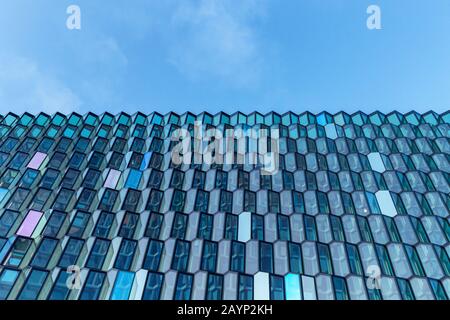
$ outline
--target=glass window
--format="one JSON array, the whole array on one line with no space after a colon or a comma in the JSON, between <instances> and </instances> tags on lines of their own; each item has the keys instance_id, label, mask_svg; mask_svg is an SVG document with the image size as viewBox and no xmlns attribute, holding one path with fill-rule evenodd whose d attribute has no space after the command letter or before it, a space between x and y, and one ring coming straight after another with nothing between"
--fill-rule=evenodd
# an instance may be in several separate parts
<instances>
[{"instance_id":1,"label":"glass window","mask_svg":"<svg viewBox=\"0 0 450 320\"><path fill-rule=\"evenodd\" d=\"M122 223L119 233L120 237L132 239L138 224L139 220L139 215L133 213L127 212L124 217Z\"/></svg>"},{"instance_id":2,"label":"glass window","mask_svg":"<svg viewBox=\"0 0 450 320\"><path fill-rule=\"evenodd\" d=\"M43 232L43 236L52 237L57 237L58 234L64 222L66 217L66 213L58 211L54 211L51 215Z\"/></svg>"},{"instance_id":3,"label":"glass window","mask_svg":"<svg viewBox=\"0 0 450 320\"><path fill-rule=\"evenodd\" d=\"M48 169L47 169L40 182L41 186L45 188L52 189L55 183L59 176L59 171L50 168Z\"/></svg>"},{"instance_id":4,"label":"glass window","mask_svg":"<svg viewBox=\"0 0 450 320\"><path fill-rule=\"evenodd\" d=\"M302 256L301 251L301 247L300 245L295 243L289 242L288 248L289 256L289 266L290 270L292 273L299 274L303 273Z\"/></svg>"},{"instance_id":5,"label":"glass window","mask_svg":"<svg viewBox=\"0 0 450 320\"><path fill-rule=\"evenodd\" d=\"M14 285L16 280L18 277L20 272L19 271L5 268L0 273L0 300L5 300L7 299L10 292Z\"/></svg>"},{"instance_id":6,"label":"glass window","mask_svg":"<svg viewBox=\"0 0 450 320\"><path fill-rule=\"evenodd\" d=\"M39 171L31 169L27 169L23 175L20 182L20 185L25 188L31 188L39 174Z\"/></svg>"},{"instance_id":7,"label":"glass window","mask_svg":"<svg viewBox=\"0 0 450 320\"><path fill-rule=\"evenodd\" d=\"M141 194L141 192L137 190L131 189L129 189L123 202L122 209L123 210L129 211L136 212L139 205Z\"/></svg>"},{"instance_id":8,"label":"glass window","mask_svg":"<svg viewBox=\"0 0 450 320\"><path fill-rule=\"evenodd\" d=\"M32 239L19 237L14 241L14 243L7 257L5 259L4 257L3 265L8 266L14 267L18 267L20 266L32 243Z\"/></svg>"},{"instance_id":9,"label":"glass window","mask_svg":"<svg viewBox=\"0 0 450 320\"><path fill-rule=\"evenodd\" d=\"M34 300L38 299L39 294L41 291L42 287L48 276L48 272L46 271L37 270L33 269L30 273L17 299L20 300Z\"/></svg>"},{"instance_id":10,"label":"glass window","mask_svg":"<svg viewBox=\"0 0 450 320\"><path fill-rule=\"evenodd\" d=\"M146 230L145 235L147 237L154 239L158 239L159 237L164 218L162 214L156 213L154 212L150 214L150 216Z\"/></svg>"},{"instance_id":11,"label":"glass window","mask_svg":"<svg viewBox=\"0 0 450 320\"><path fill-rule=\"evenodd\" d=\"M32 209L38 211L43 211L46 203L52 193L51 190L46 189L42 188L39 188L32 200L30 204L30 209Z\"/></svg>"},{"instance_id":12,"label":"glass window","mask_svg":"<svg viewBox=\"0 0 450 320\"><path fill-rule=\"evenodd\" d=\"M273 249L272 244L264 242L260 242L260 270L263 272L273 273Z\"/></svg>"},{"instance_id":13,"label":"glass window","mask_svg":"<svg viewBox=\"0 0 450 320\"><path fill-rule=\"evenodd\" d=\"M76 265L80 253L84 244L84 241L80 239L70 238L68 242L67 243L58 265L62 268L66 268L72 265Z\"/></svg>"},{"instance_id":14,"label":"glass window","mask_svg":"<svg viewBox=\"0 0 450 320\"><path fill-rule=\"evenodd\" d=\"M146 211L147 210L158 212L160 211L161 202L163 197L163 192L153 189L150 193L146 207Z\"/></svg>"},{"instance_id":15,"label":"glass window","mask_svg":"<svg viewBox=\"0 0 450 320\"><path fill-rule=\"evenodd\" d=\"M430 242L428 238L428 236L420 220L414 217L410 217L410 218L419 240L422 243L428 243Z\"/></svg>"},{"instance_id":16,"label":"glass window","mask_svg":"<svg viewBox=\"0 0 450 320\"><path fill-rule=\"evenodd\" d=\"M441 283L437 280L433 279L430 278L429 280L434 294L437 300L448 300L447 294L445 292L444 288Z\"/></svg>"},{"instance_id":17,"label":"glass window","mask_svg":"<svg viewBox=\"0 0 450 320\"><path fill-rule=\"evenodd\" d=\"M66 300L70 292L70 290L67 285L67 282L69 278L70 274L64 270L60 270L60 271L51 291L50 296L49 294L48 300Z\"/></svg>"},{"instance_id":18,"label":"glass window","mask_svg":"<svg viewBox=\"0 0 450 320\"><path fill-rule=\"evenodd\" d=\"M172 173L172 175L170 185L171 188L180 189L183 187L184 176L184 172L178 170L174 170Z\"/></svg>"},{"instance_id":19,"label":"glass window","mask_svg":"<svg viewBox=\"0 0 450 320\"><path fill-rule=\"evenodd\" d=\"M101 270L103 266L105 260L110 246L110 242L111 241L98 238L95 241L86 264L87 267L90 268Z\"/></svg>"},{"instance_id":20,"label":"glass window","mask_svg":"<svg viewBox=\"0 0 450 320\"><path fill-rule=\"evenodd\" d=\"M114 214L106 212L102 212L100 215L93 233L94 236L100 237L107 238L112 225L114 221Z\"/></svg>"},{"instance_id":21,"label":"glass window","mask_svg":"<svg viewBox=\"0 0 450 320\"><path fill-rule=\"evenodd\" d=\"M120 153L114 152L113 152L108 164L108 167L112 169L119 170L121 169L121 167L124 157L124 155Z\"/></svg>"},{"instance_id":22,"label":"glass window","mask_svg":"<svg viewBox=\"0 0 450 320\"><path fill-rule=\"evenodd\" d=\"M297 213L305 213L305 206L303 196L301 193L297 192L293 192L293 196L294 212Z\"/></svg>"},{"instance_id":23,"label":"glass window","mask_svg":"<svg viewBox=\"0 0 450 320\"><path fill-rule=\"evenodd\" d=\"M58 243L58 240L49 238L43 238L40 243L39 247L37 250L31 263L31 266L46 269L49 262L52 257L52 255Z\"/></svg>"},{"instance_id":24,"label":"glass window","mask_svg":"<svg viewBox=\"0 0 450 320\"><path fill-rule=\"evenodd\" d=\"M115 268L123 270L130 270L134 258L135 250L136 252L137 243L136 241L125 239L123 239L114 265Z\"/></svg>"},{"instance_id":25,"label":"glass window","mask_svg":"<svg viewBox=\"0 0 450 320\"><path fill-rule=\"evenodd\" d=\"M277 215L278 234L279 234L278 238L281 240L288 241L290 241L290 234L289 221L289 217L282 215Z\"/></svg>"},{"instance_id":26,"label":"glass window","mask_svg":"<svg viewBox=\"0 0 450 320\"><path fill-rule=\"evenodd\" d=\"M171 210L174 211L183 211L185 199L185 192L178 190L174 190L171 206Z\"/></svg>"},{"instance_id":27,"label":"glass window","mask_svg":"<svg viewBox=\"0 0 450 320\"><path fill-rule=\"evenodd\" d=\"M188 274L183 273L179 273L177 279L174 295L174 300L190 300L193 282L193 276Z\"/></svg>"},{"instance_id":28,"label":"glass window","mask_svg":"<svg viewBox=\"0 0 450 320\"><path fill-rule=\"evenodd\" d=\"M184 239L185 237L186 232L188 223L188 216L182 213L176 213L173 221L171 237L180 239Z\"/></svg>"},{"instance_id":29,"label":"glass window","mask_svg":"<svg viewBox=\"0 0 450 320\"><path fill-rule=\"evenodd\" d=\"M272 275L270 277L270 299L273 300L283 300L285 299L284 288L284 278L280 276Z\"/></svg>"},{"instance_id":30,"label":"glass window","mask_svg":"<svg viewBox=\"0 0 450 320\"><path fill-rule=\"evenodd\" d=\"M209 197L209 193L205 191L201 190L197 190L197 192L194 209L196 211L202 212L206 212L208 211Z\"/></svg>"},{"instance_id":31,"label":"glass window","mask_svg":"<svg viewBox=\"0 0 450 320\"><path fill-rule=\"evenodd\" d=\"M190 247L190 243L185 241L179 240L177 240L175 247L175 249L172 261L172 269L174 269L180 271L186 271L189 257Z\"/></svg>"},{"instance_id":32,"label":"glass window","mask_svg":"<svg viewBox=\"0 0 450 320\"><path fill-rule=\"evenodd\" d=\"M220 170L217 170L216 175L216 181L215 186L216 188L225 190L227 189L228 173Z\"/></svg>"},{"instance_id":33,"label":"glass window","mask_svg":"<svg viewBox=\"0 0 450 320\"><path fill-rule=\"evenodd\" d=\"M344 233L342 225L342 223L339 217L332 215L330 215L331 226L333 235L333 239L336 241L345 241L344 237Z\"/></svg>"},{"instance_id":34,"label":"glass window","mask_svg":"<svg viewBox=\"0 0 450 320\"><path fill-rule=\"evenodd\" d=\"M232 193L227 191L221 190L220 197L220 211L227 212L232 212L233 196L233 194Z\"/></svg>"},{"instance_id":35,"label":"glass window","mask_svg":"<svg viewBox=\"0 0 450 320\"><path fill-rule=\"evenodd\" d=\"M239 274L239 288L238 299L241 300L253 300L253 277L242 274Z\"/></svg>"},{"instance_id":36,"label":"glass window","mask_svg":"<svg viewBox=\"0 0 450 320\"><path fill-rule=\"evenodd\" d=\"M264 217L260 215L254 214L251 215L252 235L252 239L254 240L258 240L263 241L264 239Z\"/></svg>"},{"instance_id":37,"label":"glass window","mask_svg":"<svg viewBox=\"0 0 450 320\"><path fill-rule=\"evenodd\" d=\"M110 300L128 300L130 295L135 275L135 273L133 272L119 271L116 277L113 289L110 298Z\"/></svg>"},{"instance_id":38,"label":"glass window","mask_svg":"<svg viewBox=\"0 0 450 320\"><path fill-rule=\"evenodd\" d=\"M346 244L346 249L349 261L349 262L351 273L357 274L361 276L364 274L359 253L357 247L354 245L350 244Z\"/></svg>"},{"instance_id":39,"label":"glass window","mask_svg":"<svg viewBox=\"0 0 450 320\"><path fill-rule=\"evenodd\" d=\"M90 213L81 211L78 211L75 216L69 229L67 233L68 236L80 238L82 237L90 218Z\"/></svg>"},{"instance_id":40,"label":"glass window","mask_svg":"<svg viewBox=\"0 0 450 320\"><path fill-rule=\"evenodd\" d=\"M201 269L207 271L211 272L215 272L216 270L216 266L218 250L218 246L217 243L209 241L204 241L203 248L202 260L201 265Z\"/></svg>"},{"instance_id":41,"label":"glass window","mask_svg":"<svg viewBox=\"0 0 450 320\"><path fill-rule=\"evenodd\" d=\"M231 246L231 258L230 267L231 271L239 272L244 273L245 271L245 248L246 250L245 244L240 242L234 241L232 241Z\"/></svg>"},{"instance_id":42,"label":"glass window","mask_svg":"<svg viewBox=\"0 0 450 320\"><path fill-rule=\"evenodd\" d=\"M63 180L61 182L61 186L64 188L72 189L74 186L80 174L81 173L77 170L73 169L69 169L64 176Z\"/></svg>"},{"instance_id":43,"label":"glass window","mask_svg":"<svg viewBox=\"0 0 450 320\"><path fill-rule=\"evenodd\" d=\"M83 187L91 189L95 189L96 186L99 179L100 179L101 173L102 172L93 169L89 169L88 172L87 172L82 185Z\"/></svg>"},{"instance_id":44,"label":"glass window","mask_svg":"<svg viewBox=\"0 0 450 320\"><path fill-rule=\"evenodd\" d=\"M224 238L230 240L237 240L238 236L238 216L229 213L225 215L225 225Z\"/></svg>"},{"instance_id":45,"label":"glass window","mask_svg":"<svg viewBox=\"0 0 450 320\"><path fill-rule=\"evenodd\" d=\"M142 297L143 300L159 300L163 283L164 277L164 275L159 273L149 272L147 276L147 278L144 290Z\"/></svg>"},{"instance_id":46,"label":"glass window","mask_svg":"<svg viewBox=\"0 0 450 320\"><path fill-rule=\"evenodd\" d=\"M149 188L153 188L157 189L160 187L163 177L163 172L158 170L153 169L151 172L147 187Z\"/></svg>"},{"instance_id":47,"label":"glass window","mask_svg":"<svg viewBox=\"0 0 450 320\"><path fill-rule=\"evenodd\" d=\"M357 216L357 220L361 236L362 240L366 242L373 242L373 240L370 228L366 218L361 216Z\"/></svg>"},{"instance_id":48,"label":"glass window","mask_svg":"<svg viewBox=\"0 0 450 320\"><path fill-rule=\"evenodd\" d=\"M14 211L10 210L5 210L3 214L0 218L0 237L8 237L11 231L12 232L13 232L12 228L16 221L19 215L19 212Z\"/></svg>"},{"instance_id":49,"label":"glass window","mask_svg":"<svg viewBox=\"0 0 450 320\"><path fill-rule=\"evenodd\" d=\"M404 244L409 261L415 275L424 277L425 273L418 255L416 250L413 246L405 245Z\"/></svg>"},{"instance_id":50,"label":"glass window","mask_svg":"<svg viewBox=\"0 0 450 320\"><path fill-rule=\"evenodd\" d=\"M106 189L99 204L98 209L108 211L113 211L115 203L119 193L118 191L110 189Z\"/></svg>"},{"instance_id":51,"label":"glass window","mask_svg":"<svg viewBox=\"0 0 450 320\"><path fill-rule=\"evenodd\" d=\"M198 231L198 238L210 240L212 236L213 226L213 215L205 214L200 214L200 219Z\"/></svg>"},{"instance_id":52,"label":"glass window","mask_svg":"<svg viewBox=\"0 0 450 320\"><path fill-rule=\"evenodd\" d=\"M330 251L328 246L324 244L318 243L317 244L318 253L319 257L319 261L320 271L324 273L333 274L332 269L332 265Z\"/></svg>"},{"instance_id":53,"label":"glass window","mask_svg":"<svg viewBox=\"0 0 450 320\"><path fill-rule=\"evenodd\" d=\"M304 215L304 221L306 233L306 236L307 240L312 241L317 241L317 234L315 221L314 217L306 215Z\"/></svg>"},{"instance_id":54,"label":"glass window","mask_svg":"<svg viewBox=\"0 0 450 320\"><path fill-rule=\"evenodd\" d=\"M125 188L136 189L140 188L139 187L142 175L142 172L135 169L131 169L129 172L129 174L127 180L125 184ZM139 168L140 164L136 166Z\"/></svg>"},{"instance_id":55,"label":"glass window","mask_svg":"<svg viewBox=\"0 0 450 320\"><path fill-rule=\"evenodd\" d=\"M329 214L330 212L329 204L328 203L328 199L326 194L322 192L317 192L317 199L319 207L319 213L325 214Z\"/></svg>"},{"instance_id":56,"label":"glass window","mask_svg":"<svg viewBox=\"0 0 450 320\"><path fill-rule=\"evenodd\" d=\"M393 276L394 276L393 268L390 260L389 255L386 249L383 245L376 244L375 247L378 258L378 259L380 263L381 270L384 275Z\"/></svg>"},{"instance_id":57,"label":"glass window","mask_svg":"<svg viewBox=\"0 0 450 320\"><path fill-rule=\"evenodd\" d=\"M415 298L410 284L408 280L400 278L396 278L397 282L401 296L403 300L415 300Z\"/></svg>"},{"instance_id":58,"label":"glass window","mask_svg":"<svg viewBox=\"0 0 450 320\"><path fill-rule=\"evenodd\" d=\"M268 193L269 207L269 211L273 213L279 213L280 211L280 198L279 193L278 193L270 191Z\"/></svg>"},{"instance_id":59,"label":"glass window","mask_svg":"<svg viewBox=\"0 0 450 320\"><path fill-rule=\"evenodd\" d=\"M148 246L146 254L143 265L143 268L152 271L157 271L159 267L160 262L164 245L164 243L160 241L154 240L150 240Z\"/></svg>"},{"instance_id":60,"label":"glass window","mask_svg":"<svg viewBox=\"0 0 450 320\"><path fill-rule=\"evenodd\" d=\"M90 271L88 275L81 293L79 300L98 300L100 296L105 278L106 278L106 274L102 272L92 271Z\"/></svg>"},{"instance_id":61,"label":"glass window","mask_svg":"<svg viewBox=\"0 0 450 320\"><path fill-rule=\"evenodd\" d=\"M333 279L333 283L335 294L336 301L337 300L349 300L349 296L346 282L345 278L344 278L333 276L332 279Z\"/></svg>"},{"instance_id":62,"label":"glass window","mask_svg":"<svg viewBox=\"0 0 450 320\"><path fill-rule=\"evenodd\" d=\"M207 288L206 296L206 300L221 300L222 298L223 284L223 276L221 275L213 274L209 273L208 275Z\"/></svg>"}]
</instances>

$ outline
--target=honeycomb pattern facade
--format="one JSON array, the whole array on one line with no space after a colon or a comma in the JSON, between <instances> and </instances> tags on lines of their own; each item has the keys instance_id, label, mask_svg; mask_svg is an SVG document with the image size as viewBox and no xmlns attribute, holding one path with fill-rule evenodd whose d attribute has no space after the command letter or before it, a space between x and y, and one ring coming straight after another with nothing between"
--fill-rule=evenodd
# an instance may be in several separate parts
<instances>
[{"instance_id":1,"label":"honeycomb pattern facade","mask_svg":"<svg viewBox=\"0 0 450 320\"><path fill-rule=\"evenodd\" d=\"M228 300L275 299L307 300L312 299L418 299L447 300L450 296L450 142L450 113L361 113L314 114L306 112L282 114L174 114L78 114L0 115L0 299L120 299L179 299L224 299ZM169 138L172 132L181 127L190 130L197 119L206 127L227 128L279 128L279 171L273 175L261 175L258 165L173 165L170 155L173 145Z\"/></svg>"}]
</instances>

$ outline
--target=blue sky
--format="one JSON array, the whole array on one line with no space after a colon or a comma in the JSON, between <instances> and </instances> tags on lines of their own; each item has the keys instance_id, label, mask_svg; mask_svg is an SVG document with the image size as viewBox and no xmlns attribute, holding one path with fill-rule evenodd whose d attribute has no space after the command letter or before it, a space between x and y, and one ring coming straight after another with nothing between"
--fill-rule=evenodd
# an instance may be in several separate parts
<instances>
[{"instance_id":1,"label":"blue sky","mask_svg":"<svg viewBox=\"0 0 450 320\"><path fill-rule=\"evenodd\" d=\"M346 111L424 111L432 109L438 112L448 111L450 102L450 0L301 0L93 0L15 0L3 1L0 12L0 112L83 112L156 111L164 113L170 110L178 112L261 111ZM81 9L81 30L67 30L66 25L66 7L76 3ZM382 14L382 30L367 30L367 7L372 4L380 6Z\"/></svg>"}]
</instances>

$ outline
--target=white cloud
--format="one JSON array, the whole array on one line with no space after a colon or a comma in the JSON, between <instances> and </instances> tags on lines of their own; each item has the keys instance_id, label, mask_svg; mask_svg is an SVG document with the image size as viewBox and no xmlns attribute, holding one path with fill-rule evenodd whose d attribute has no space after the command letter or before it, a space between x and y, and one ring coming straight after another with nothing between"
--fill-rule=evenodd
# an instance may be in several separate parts
<instances>
[{"instance_id":1,"label":"white cloud","mask_svg":"<svg viewBox=\"0 0 450 320\"><path fill-rule=\"evenodd\" d=\"M80 99L73 93L73 91L56 78L49 75L45 72L32 60L22 57L1 56L0 61L0 113L6 113L10 111L19 114L26 112L34 113L45 112L51 114L56 112L69 113L77 110L81 103Z\"/></svg>"},{"instance_id":2,"label":"white cloud","mask_svg":"<svg viewBox=\"0 0 450 320\"><path fill-rule=\"evenodd\" d=\"M238 1L199 0L201 1L188 1L178 2L171 19L171 29L169 53L169 61L188 77L195 80L205 80L209 81L211 77L231 82L239 86L251 86L258 82L263 65L262 50L257 35L251 24L263 16L266 6L265 1L246 0Z\"/></svg>"}]
</instances>

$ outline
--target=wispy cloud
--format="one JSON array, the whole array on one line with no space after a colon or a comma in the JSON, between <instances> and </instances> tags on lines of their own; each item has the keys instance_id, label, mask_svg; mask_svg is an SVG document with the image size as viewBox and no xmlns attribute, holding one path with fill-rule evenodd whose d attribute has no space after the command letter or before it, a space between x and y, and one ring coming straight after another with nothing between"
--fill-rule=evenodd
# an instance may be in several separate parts
<instances>
[{"instance_id":1,"label":"wispy cloud","mask_svg":"<svg viewBox=\"0 0 450 320\"><path fill-rule=\"evenodd\" d=\"M258 82L263 66L263 57L261 45L255 30L252 24L263 17L267 6L265 1L246 0L238 1L199 0L177 2L171 17L170 33L171 32L169 52L169 61L183 74L194 80L211 80L211 78L231 82L239 86L252 86Z\"/></svg>"},{"instance_id":2,"label":"wispy cloud","mask_svg":"<svg viewBox=\"0 0 450 320\"><path fill-rule=\"evenodd\" d=\"M26 112L37 113L42 111L52 114L58 111L65 113L77 110L81 102L75 93L61 81L41 70L35 62L27 58L16 56L6 56L4 55L0 57L0 102L1 110L10 110L16 113L21 113Z\"/></svg>"}]
</instances>

